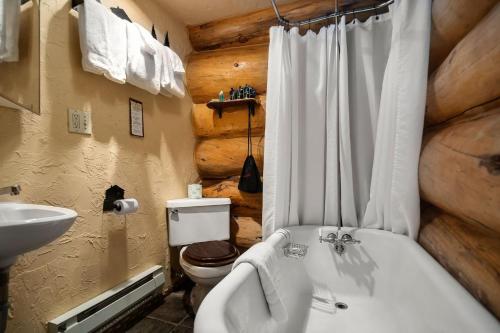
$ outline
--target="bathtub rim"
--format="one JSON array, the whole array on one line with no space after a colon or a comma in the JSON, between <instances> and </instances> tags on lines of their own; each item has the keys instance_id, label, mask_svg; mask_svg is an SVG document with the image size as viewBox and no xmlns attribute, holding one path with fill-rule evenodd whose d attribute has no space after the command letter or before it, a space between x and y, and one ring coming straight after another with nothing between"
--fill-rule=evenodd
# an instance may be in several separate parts
<instances>
[{"instance_id":1,"label":"bathtub rim","mask_svg":"<svg viewBox=\"0 0 500 333\"><path fill-rule=\"evenodd\" d=\"M343 227L342 230L348 232L378 235L406 243L410 251L418 255L412 259L417 259L416 264L421 265L423 270L434 280L441 280L440 287L455 305L459 303L457 317L462 315L477 318L477 322L483 324L485 328L490 328L500 327L498 320L476 299L419 244L414 240L406 235L396 234L390 231L375 229ZM199 325L210 323L211 330L216 326L218 332L228 332L225 325L220 326L221 323L226 323L225 313L225 306L235 291L254 275L258 277L257 270L248 263L242 263L233 269L209 294L202 304L195 319L195 332L209 332ZM291 226L282 229L291 231L291 235L293 239L293 229L310 229L329 228L336 229L336 226L324 226L306 225L304 226ZM277 246L290 239L282 236L277 237L275 232L265 240L273 245ZM266 306L267 315L271 317L268 307ZM259 293L264 297L262 288ZM212 303L207 305L205 301ZM215 311L213 309L224 309Z\"/></svg>"}]
</instances>

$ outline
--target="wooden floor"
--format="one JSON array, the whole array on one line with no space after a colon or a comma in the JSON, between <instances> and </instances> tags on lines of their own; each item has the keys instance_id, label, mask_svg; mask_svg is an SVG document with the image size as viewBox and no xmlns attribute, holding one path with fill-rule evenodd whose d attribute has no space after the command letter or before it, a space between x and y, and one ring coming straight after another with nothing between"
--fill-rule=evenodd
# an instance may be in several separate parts
<instances>
[{"instance_id":1,"label":"wooden floor","mask_svg":"<svg viewBox=\"0 0 500 333\"><path fill-rule=\"evenodd\" d=\"M165 302L151 312L126 332L131 333L189 333L193 332L194 319L187 313L183 305L183 298L184 290L171 294L165 298Z\"/></svg>"}]
</instances>

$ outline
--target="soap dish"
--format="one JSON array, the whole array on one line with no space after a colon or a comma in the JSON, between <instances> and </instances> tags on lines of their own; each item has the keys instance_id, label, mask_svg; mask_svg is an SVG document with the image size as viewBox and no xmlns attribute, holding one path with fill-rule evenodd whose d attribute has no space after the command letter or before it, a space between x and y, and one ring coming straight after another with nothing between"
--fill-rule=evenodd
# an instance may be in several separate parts
<instances>
[{"instance_id":1,"label":"soap dish","mask_svg":"<svg viewBox=\"0 0 500 333\"><path fill-rule=\"evenodd\" d=\"M297 259L305 257L307 253L308 247L307 245L304 245L296 243L288 243L287 245L283 247L284 255L287 257L293 258Z\"/></svg>"}]
</instances>

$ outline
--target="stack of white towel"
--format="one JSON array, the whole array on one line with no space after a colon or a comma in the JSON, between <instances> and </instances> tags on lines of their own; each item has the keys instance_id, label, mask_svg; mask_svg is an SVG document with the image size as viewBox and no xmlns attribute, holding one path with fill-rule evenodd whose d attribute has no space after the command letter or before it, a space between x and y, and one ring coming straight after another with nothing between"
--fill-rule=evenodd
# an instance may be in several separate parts
<instances>
[{"instance_id":1,"label":"stack of white towel","mask_svg":"<svg viewBox=\"0 0 500 333\"><path fill-rule=\"evenodd\" d=\"M105 76L109 79L122 84L126 82L145 90L153 94L161 93L166 96L184 97L185 93L184 81L185 77L185 71L182 62L177 54L154 39L148 31L141 26L121 19L95 0L86 0L79 10L80 45L82 53L82 63L84 70Z\"/></svg>"},{"instance_id":2,"label":"stack of white towel","mask_svg":"<svg viewBox=\"0 0 500 333\"><path fill-rule=\"evenodd\" d=\"M19 39L20 17L20 10L21 0L0 0L0 62L14 62L19 60L19 50L18 43Z\"/></svg>"}]
</instances>

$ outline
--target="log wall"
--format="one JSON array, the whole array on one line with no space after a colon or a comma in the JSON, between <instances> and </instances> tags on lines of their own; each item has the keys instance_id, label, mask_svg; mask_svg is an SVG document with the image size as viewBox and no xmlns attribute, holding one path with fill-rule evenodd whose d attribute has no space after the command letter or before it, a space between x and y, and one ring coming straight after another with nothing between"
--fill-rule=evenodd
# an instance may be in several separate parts
<instances>
[{"instance_id":1,"label":"log wall","mask_svg":"<svg viewBox=\"0 0 500 333\"><path fill-rule=\"evenodd\" d=\"M481 302L500 319L499 291L500 215L500 65L500 42L500 7L495 0L470 1L466 0L433 0L429 78L425 130L419 169L421 196L424 201L422 212L422 226L419 238L420 244ZM216 97L220 90L247 83L256 87L260 95L264 96L266 88L268 27L273 24L274 14L270 9L239 17L223 20L196 27L189 27L191 41L196 50L202 51L191 56L187 71L188 86L194 101L193 118L194 130L199 139L196 151L196 160L203 179L205 196L232 198L232 239L241 247L248 247L260 240L262 195L243 193L237 190L238 177L245 156L247 119L245 110L235 110L220 119L204 106L209 99ZM312 3L301 1L280 7L289 18L306 18L323 14L329 10L330 1L319 0ZM251 122L255 128L254 151L262 172L263 142L265 123L265 101Z\"/></svg>"},{"instance_id":2,"label":"log wall","mask_svg":"<svg viewBox=\"0 0 500 333\"><path fill-rule=\"evenodd\" d=\"M189 57L186 75L187 75L187 85L194 103L206 104L210 99L216 98L221 90L227 91L232 87L245 86L243 85L248 84L255 88L259 95L265 94L267 82L267 68L268 48L267 44L225 49L207 52L194 53Z\"/></svg>"},{"instance_id":3,"label":"log wall","mask_svg":"<svg viewBox=\"0 0 500 333\"><path fill-rule=\"evenodd\" d=\"M426 123L419 168L419 185L423 202L419 243L475 297L496 316L500 318L500 118L500 45L497 40L500 33L500 6L497 1L435 0L433 4L433 25L431 44L430 71L434 70L428 79Z\"/></svg>"},{"instance_id":4,"label":"log wall","mask_svg":"<svg viewBox=\"0 0 500 333\"><path fill-rule=\"evenodd\" d=\"M500 95L500 45L499 41L500 25L500 6L496 6L460 41L437 69L431 76L428 83L427 98L427 109L426 120L429 125L439 123L456 116L471 108L492 100Z\"/></svg>"},{"instance_id":5,"label":"log wall","mask_svg":"<svg viewBox=\"0 0 500 333\"><path fill-rule=\"evenodd\" d=\"M243 163L247 155L248 142L247 137L236 137L234 138L217 138L201 140L198 143L195 150L195 161L198 167L199 174L203 178L226 178L230 176L236 176L240 175ZM261 136L252 136L252 152L260 171L263 167L263 154L264 138Z\"/></svg>"},{"instance_id":6,"label":"log wall","mask_svg":"<svg viewBox=\"0 0 500 333\"><path fill-rule=\"evenodd\" d=\"M423 204L422 209L422 214L419 238L419 243L430 253L475 297L496 315L500 317L500 245L497 234L492 233L490 229L476 223L468 223L463 221L429 205Z\"/></svg>"},{"instance_id":7,"label":"log wall","mask_svg":"<svg viewBox=\"0 0 500 333\"><path fill-rule=\"evenodd\" d=\"M500 106L485 114L479 115L473 119L434 130L425 135L419 168L420 187L422 198L444 210L452 213L463 220L480 223L500 234Z\"/></svg>"},{"instance_id":8,"label":"log wall","mask_svg":"<svg viewBox=\"0 0 500 333\"><path fill-rule=\"evenodd\" d=\"M219 118L215 113L204 104L194 104L192 113L193 119L193 126L195 134L198 138L203 139L226 137L226 138L243 136L247 134L247 127L248 116L246 106L240 106L224 110L223 118ZM265 95L259 96L260 104L256 107L255 114L251 119L252 130L252 134L256 136L263 136L265 125L265 113L264 109L265 101Z\"/></svg>"},{"instance_id":9,"label":"log wall","mask_svg":"<svg viewBox=\"0 0 500 333\"><path fill-rule=\"evenodd\" d=\"M479 1L461 0L456 0L452 1L446 0L434 0L432 10L432 22L429 69L429 73L432 73L444 60L455 46L468 32L472 30L476 25L491 9L497 2L497 0L483 0Z\"/></svg>"},{"instance_id":10,"label":"log wall","mask_svg":"<svg viewBox=\"0 0 500 333\"><path fill-rule=\"evenodd\" d=\"M253 45L195 53L190 56L187 68L187 80L189 91L195 103L193 107L193 129L198 139L194 157L204 186L203 193L204 197L228 197L232 199L231 212L231 239L243 250L261 240L261 224L262 194L248 194L238 190L238 178L247 154L248 111L245 105L224 110L222 118L218 117L217 113L207 107L205 103L218 96L220 89L227 93L230 88L249 84L257 90L259 102L255 114L251 119L252 129L252 152L261 173L263 172L263 159L265 119L265 97L267 82L267 63L268 45Z\"/></svg>"},{"instance_id":11,"label":"log wall","mask_svg":"<svg viewBox=\"0 0 500 333\"><path fill-rule=\"evenodd\" d=\"M269 41L269 36L268 32L270 27L278 24L273 8L268 8L241 16L210 22L205 24L188 27L189 35L192 46L197 51L203 51L243 46L263 44L267 45ZM332 0L320 0L310 1L303 0L284 5L279 5L280 14L290 20L302 20L327 14L333 12L333 5ZM374 0L338 0L339 7L350 9L372 5L378 2ZM317 30L322 25L314 25L307 27L313 30ZM363 19L364 15L358 14L357 19Z\"/></svg>"}]
</instances>

